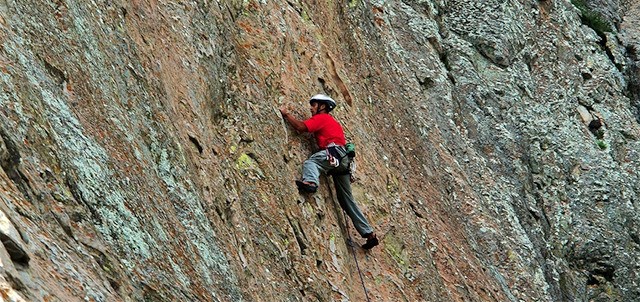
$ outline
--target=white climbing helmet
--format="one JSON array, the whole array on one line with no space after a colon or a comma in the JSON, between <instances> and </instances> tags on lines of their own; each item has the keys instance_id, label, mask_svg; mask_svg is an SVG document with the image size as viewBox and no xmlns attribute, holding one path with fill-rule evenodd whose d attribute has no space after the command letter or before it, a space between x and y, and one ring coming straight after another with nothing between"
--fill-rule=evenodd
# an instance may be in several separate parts
<instances>
[{"instance_id":1,"label":"white climbing helmet","mask_svg":"<svg viewBox=\"0 0 640 302\"><path fill-rule=\"evenodd\" d=\"M310 105L314 102L316 102L323 103L327 105L327 112L329 112L334 109L337 105L335 101L330 97L326 95L322 94L315 94L309 101Z\"/></svg>"}]
</instances>

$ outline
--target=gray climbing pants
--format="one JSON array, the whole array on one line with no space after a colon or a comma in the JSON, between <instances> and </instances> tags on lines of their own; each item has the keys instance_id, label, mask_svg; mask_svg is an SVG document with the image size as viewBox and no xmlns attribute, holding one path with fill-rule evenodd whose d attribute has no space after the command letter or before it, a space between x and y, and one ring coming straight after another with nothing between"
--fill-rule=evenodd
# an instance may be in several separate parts
<instances>
[{"instance_id":1,"label":"gray climbing pants","mask_svg":"<svg viewBox=\"0 0 640 302\"><path fill-rule=\"evenodd\" d=\"M374 231L356 204L352 194L351 187L350 176L348 172L351 159L346 155L346 151L344 147L338 146L337 150L342 158L338 167L334 167L330 165L327 159L327 150L322 150L315 153L303 163L302 180L306 182L312 182L319 186L319 178L321 173L327 173L332 174L336 191L337 198L342 208L350 218L359 234L364 237Z\"/></svg>"}]
</instances>

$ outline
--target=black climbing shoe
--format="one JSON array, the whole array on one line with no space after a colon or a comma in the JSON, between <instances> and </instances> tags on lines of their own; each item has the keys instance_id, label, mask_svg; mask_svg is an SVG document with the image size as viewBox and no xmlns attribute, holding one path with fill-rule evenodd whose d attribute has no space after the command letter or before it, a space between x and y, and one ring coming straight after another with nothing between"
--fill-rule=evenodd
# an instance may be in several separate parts
<instances>
[{"instance_id":1,"label":"black climbing shoe","mask_svg":"<svg viewBox=\"0 0 640 302\"><path fill-rule=\"evenodd\" d=\"M367 240L365 244L361 246L363 247L361 248L368 250L378 245L379 243L379 242L375 233L373 233L366 236Z\"/></svg>"},{"instance_id":2,"label":"black climbing shoe","mask_svg":"<svg viewBox=\"0 0 640 302\"><path fill-rule=\"evenodd\" d=\"M306 184L302 181L298 180L296 180L296 184L300 193L315 193L317 190L317 185L314 185Z\"/></svg>"}]
</instances>

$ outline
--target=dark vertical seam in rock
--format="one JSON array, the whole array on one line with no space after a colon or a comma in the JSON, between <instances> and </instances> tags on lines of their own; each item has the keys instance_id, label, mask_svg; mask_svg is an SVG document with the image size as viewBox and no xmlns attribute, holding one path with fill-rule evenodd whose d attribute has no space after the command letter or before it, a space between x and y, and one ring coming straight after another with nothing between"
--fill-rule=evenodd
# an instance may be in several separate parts
<instances>
[{"instance_id":1,"label":"dark vertical seam in rock","mask_svg":"<svg viewBox=\"0 0 640 302\"><path fill-rule=\"evenodd\" d=\"M294 234L296 241L299 246L302 255L307 255L306 251L308 247L306 243L305 235L301 229L300 225L298 221L292 221L292 219L287 216L287 219L294 232Z\"/></svg>"},{"instance_id":2,"label":"dark vertical seam in rock","mask_svg":"<svg viewBox=\"0 0 640 302\"><path fill-rule=\"evenodd\" d=\"M202 147L197 139L197 138L194 137L190 135L188 135L189 139L191 142L197 149L200 155L201 154L202 156L203 152L203 147Z\"/></svg>"},{"instance_id":3,"label":"dark vertical seam in rock","mask_svg":"<svg viewBox=\"0 0 640 302\"><path fill-rule=\"evenodd\" d=\"M8 154L7 158L0 158L0 165L7 175L14 183L19 190L28 201L33 202L34 198L33 190L30 185L29 180L23 173L20 168L21 156L18 147L6 132L4 128L0 128L0 138L4 141Z\"/></svg>"}]
</instances>

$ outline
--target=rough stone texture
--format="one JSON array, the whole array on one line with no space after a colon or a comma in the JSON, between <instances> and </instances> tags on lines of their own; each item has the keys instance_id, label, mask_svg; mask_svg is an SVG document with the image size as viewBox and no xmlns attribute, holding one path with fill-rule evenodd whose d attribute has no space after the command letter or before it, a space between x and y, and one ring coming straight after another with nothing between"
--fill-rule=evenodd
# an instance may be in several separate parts
<instances>
[{"instance_id":1,"label":"rough stone texture","mask_svg":"<svg viewBox=\"0 0 640 302\"><path fill-rule=\"evenodd\" d=\"M580 13L569 1L285 1L77 1L7 0L0 2L0 200L0 294L9 301L365 301L355 259L363 273L364 285L373 301L640 301L640 219L638 215L640 150L639 1L588 1L590 7L602 12L617 26L603 37L581 22ZM302 162L313 149L309 136L297 134L283 122L276 108L288 105L300 119L308 115L306 98L322 91L340 102L335 114L358 149L358 168L354 194L380 236L382 244L370 252L349 249L348 238L363 243L337 206L327 179L318 194L308 197L298 195L293 184Z\"/></svg>"}]
</instances>

